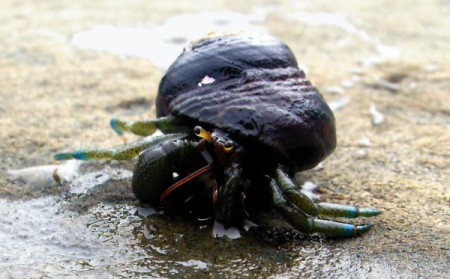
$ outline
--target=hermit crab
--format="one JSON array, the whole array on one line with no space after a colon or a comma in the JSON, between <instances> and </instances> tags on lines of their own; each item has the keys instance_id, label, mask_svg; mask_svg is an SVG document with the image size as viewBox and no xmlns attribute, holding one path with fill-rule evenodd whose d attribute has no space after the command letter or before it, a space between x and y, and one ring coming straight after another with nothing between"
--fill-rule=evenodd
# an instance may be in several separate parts
<instances>
[{"instance_id":1,"label":"hermit crab","mask_svg":"<svg viewBox=\"0 0 450 279\"><path fill-rule=\"evenodd\" d=\"M350 236L362 234L370 229L370 224L355 225L322 219L318 217L342 217L346 218L371 217L380 214L379 210L314 201L302 193L293 176L297 172L314 167L334 151L336 144L335 120L332 112L319 92L305 77L304 71L298 67L295 56L285 43L270 35L239 33L212 34L188 45L167 71L160 83L156 103L157 118L133 122L111 119L111 127L121 136L125 130L145 138L117 148L94 149L55 154L55 160L77 159L82 160L115 159L124 160L139 157L133 174L132 187L137 199L156 207L184 204L210 204L213 218L226 227L242 225L243 220L250 217L247 208L251 200L257 200L262 193L269 193L270 202L293 227L304 233L320 233L330 236ZM163 135L151 135L158 129Z\"/></svg>"}]
</instances>

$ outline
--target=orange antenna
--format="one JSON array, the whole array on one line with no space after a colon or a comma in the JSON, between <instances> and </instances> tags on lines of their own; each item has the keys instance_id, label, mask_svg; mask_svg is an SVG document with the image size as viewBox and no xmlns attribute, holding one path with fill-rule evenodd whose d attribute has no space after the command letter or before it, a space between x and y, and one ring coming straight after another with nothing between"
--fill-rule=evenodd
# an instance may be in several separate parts
<instances>
[{"instance_id":1,"label":"orange antenna","mask_svg":"<svg viewBox=\"0 0 450 279\"><path fill-rule=\"evenodd\" d=\"M163 192L160 197L161 204L166 197L168 195L175 190L184 184L191 180L208 171L211 170L212 166L209 164L205 166L190 174L184 178L178 181L172 185Z\"/></svg>"}]
</instances>

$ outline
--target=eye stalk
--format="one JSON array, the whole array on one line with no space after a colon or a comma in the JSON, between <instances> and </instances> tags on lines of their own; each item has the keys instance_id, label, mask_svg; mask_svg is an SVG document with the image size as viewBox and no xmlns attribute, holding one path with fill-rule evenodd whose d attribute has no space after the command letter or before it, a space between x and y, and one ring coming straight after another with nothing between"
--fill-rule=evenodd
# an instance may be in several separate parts
<instances>
[{"instance_id":1,"label":"eye stalk","mask_svg":"<svg viewBox=\"0 0 450 279\"><path fill-rule=\"evenodd\" d=\"M223 148L226 153L229 153L233 151L235 146L234 147L234 142L229 140L225 142L223 146Z\"/></svg>"},{"instance_id":2,"label":"eye stalk","mask_svg":"<svg viewBox=\"0 0 450 279\"><path fill-rule=\"evenodd\" d=\"M194 130L195 135L204 139L210 143L212 142L212 137L211 133L200 126L196 126L195 125Z\"/></svg>"}]
</instances>

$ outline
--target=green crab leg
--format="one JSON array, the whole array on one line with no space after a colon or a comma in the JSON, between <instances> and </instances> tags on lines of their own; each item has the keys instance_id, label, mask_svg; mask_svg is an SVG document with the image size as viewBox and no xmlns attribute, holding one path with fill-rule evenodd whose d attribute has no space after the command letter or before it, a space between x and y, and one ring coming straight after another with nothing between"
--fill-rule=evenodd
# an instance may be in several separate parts
<instances>
[{"instance_id":1,"label":"green crab leg","mask_svg":"<svg viewBox=\"0 0 450 279\"><path fill-rule=\"evenodd\" d=\"M248 181L243 177L241 168L231 166L224 171L226 183L218 188L214 204L215 214L215 219L226 228L233 226L239 226L245 214L244 201L244 191L248 186Z\"/></svg>"},{"instance_id":2,"label":"green crab leg","mask_svg":"<svg viewBox=\"0 0 450 279\"><path fill-rule=\"evenodd\" d=\"M361 217L373 217L382 214L380 210L368 208L360 208L353 206L349 205L345 205L330 203L321 202L317 204L319 211L319 215L334 217L356 218Z\"/></svg>"},{"instance_id":3,"label":"green crab leg","mask_svg":"<svg viewBox=\"0 0 450 279\"><path fill-rule=\"evenodd\" d=\"M354 206L329 203L317 203L312 200L306 195L297 190L299 189L289 176L279 167L278 167L276 171L275 177L280 188L281 188L286 199L292 203L307 214L315 216L342 217L348 218L367 217L371 217L379 215L381 211L376 209L364 208L358 208Z\"/></svg>"},{"instance_id":4,"label":"green crab leg","mask_svg":"<svg viewBox=\"0 0 450 279\"><path fill-rule=\"evenodd\" d=\"M116 160L124 160L131 159L135 157L140 153L145 150L152 147L156 146L166 141L172 141L177 140L183 138L188 135L183 133L179 133L177 134L172 134L157 136L152 136L146 137L121 147L113 148L102 148L86 150L79 150L74 152L64 153L59 153L54 155L54 159L59 161L62 160L68 160L72 159L83 160L107 160L111 159Z\"/></svg>"},{"instance_id":5,"label":"green crab leg","mask_svg":"<svg viewBox=\"0 0 450 279\"><path fill-rule=\"evenodd\" d=\"M191 125L185 120L184 120L170 116L153 119L132 122L124 121L114 118L111 119L110 124L112 128L119 136L122 136L124 131L130 132L137 135L142 136L147 136L152 134L158 129L165 133L183 132L192 129L192 125Z\"/></svg>"},{"instance_id":6,"label":"green crab leg","mask_svg":"<svg viewBox=\"0 0 450 279\"><path fill-rule=\"evenodd\" d=\"M311 216L296 208L291 206L282 195L280 187L276 181L272 178L270 185L272 191L274 204L286 220L298 230L306 234L315 233L321 233L333 237L348 237L362 234L366 232L371 228L371 224L355 225L326 220L319 219L314 216Z\"/></svg>"}]
</instances>

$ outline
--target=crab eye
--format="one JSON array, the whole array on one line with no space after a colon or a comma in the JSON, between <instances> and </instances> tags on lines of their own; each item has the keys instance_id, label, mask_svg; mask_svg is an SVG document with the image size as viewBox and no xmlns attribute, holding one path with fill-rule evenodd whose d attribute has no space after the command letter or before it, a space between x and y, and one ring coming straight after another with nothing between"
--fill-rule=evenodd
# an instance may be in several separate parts
<instances>
[{"instance_id":1,"label":"crab eye","mask_svg":"<svg viewBox=\"0 0 450 279\"><path fill-rule=\"evenodd\" d=\"M234 147L234 143L231 141L226 141L223 146L224 147L224 151L227 153L228 153L232 151L233 151Z\"/></svg>"},{"instance_id":2,"label":"crab eye","mask_svg":"<svg viewBox=\"0 0 450 279\"><path fill-rule=\"evenodd\" d=\"M202 128L199 126L195 126L194 129L194 133L198 136L200 136Z\"/></svg>"},{"instance_id":3,"label":"crab eye","mask_svg":"<svg viewBox=\"0 0 450 279\"><path fill-rule=\"evenodd\" d=\"M194 128L194 132L197 136L202 138L211 143L212 141L211 133L207 131L203 128L199 126L195 126Z\"/></svg>"}]
</instances>

